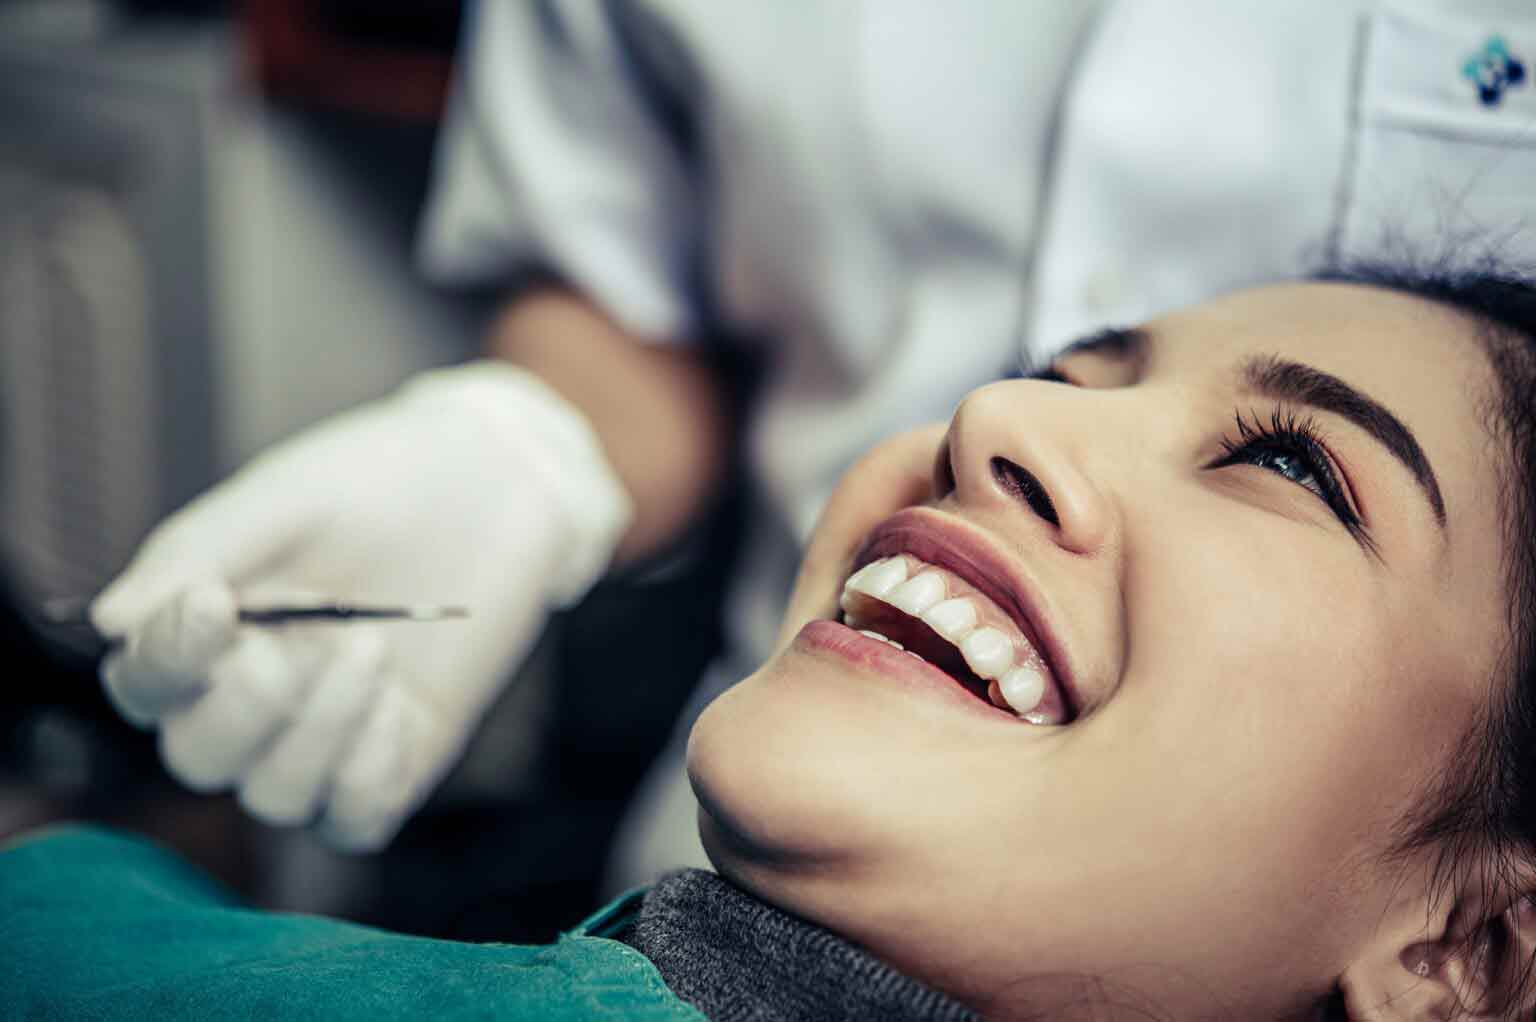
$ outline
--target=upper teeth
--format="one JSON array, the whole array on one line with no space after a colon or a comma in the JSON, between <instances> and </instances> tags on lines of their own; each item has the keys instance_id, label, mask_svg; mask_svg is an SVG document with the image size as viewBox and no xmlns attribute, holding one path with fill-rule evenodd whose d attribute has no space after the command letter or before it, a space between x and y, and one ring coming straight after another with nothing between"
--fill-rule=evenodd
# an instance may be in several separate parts
<instances>
[{"instance_id":1,"label":"upper teeth","mask_svg":"<svg viewBox=\"0 0 1536 1022\"><path fill-rule=\"evenodd\" d=\"M945 599L947 592L947 586L942 576L937 571L924 571L901 583L887 595L883 597L884 601L913 616L918 617Z\"/></svg>"},{"instance_id":2,"label":"upper teeth","mask_svg":"<svg viewBox=\"0 0 1536 1022\"><path fill-rule=\"evenodd\" d=\"M845 584L841 602L844 611L851 609L850 594L857 593L883 601L927 623L934 631L958 647L966 663L979 678L996 681L996 687L1011 710L1035 721L1039 715L1033 713L1045 695L1046 681L1037 657L1025 655L1019 663L1013 640L999 628L977 625L981 616L971 596L949 597L945 574L920 563L917 573L911 575L907 556L897 555L870 563L851 576ZM887 636L865 631L889 642Z\"/></svg>"},{"instance_id":3,"label":"upper teeth","mask_svg":"<svg viewBox=\"0 0 1536 1022\"><path fill-rule=\"evenodd\" d=\"M942 636L957 645L977 627L977 612L970 600L963 598L945 599L921 613L924 620Z\"/></svg>"},{"instance_id":4,"label":"upper teeth","mask_svg":"<svg viewBox=\"0 0 1536 1022\"><path fill-rule=\"evenodd\" d=\"M893 557L873 562L865 566L848 579L845 585L845 591L850 589L883 599L888 593L907 579L908 571L905 560L900 557Z\"/></svg>"}]
</instances>

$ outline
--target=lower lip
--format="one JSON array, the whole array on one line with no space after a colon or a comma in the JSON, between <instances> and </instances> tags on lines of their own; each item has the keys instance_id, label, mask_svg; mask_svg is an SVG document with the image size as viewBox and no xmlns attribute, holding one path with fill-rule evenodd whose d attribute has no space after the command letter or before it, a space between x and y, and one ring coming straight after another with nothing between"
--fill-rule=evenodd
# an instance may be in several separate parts
<instances>
[{"instance_id":1,"label":"lower lip","mask_svg":"<svg viewBox=\"0 0 1536 1022\"><path fill-rule=\"evenodd\" d=\"M794 640L793 649L810 654L830 654L853 666L882 676L928 697L939 697L958 708L991 720L1022 724L1027 723L1014 714L979 698L954 678L925 661L882 641L870 638L842 624L829 620L815 620L804 626Z\"/></svg>"}]
</instances>

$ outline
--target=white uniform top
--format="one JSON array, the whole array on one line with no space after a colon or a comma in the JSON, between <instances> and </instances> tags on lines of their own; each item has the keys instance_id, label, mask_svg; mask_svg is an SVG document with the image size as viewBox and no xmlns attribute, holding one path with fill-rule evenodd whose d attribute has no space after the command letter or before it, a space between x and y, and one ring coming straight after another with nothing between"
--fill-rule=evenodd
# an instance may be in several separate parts
<instances>
[{"instance_id":1,"label":"white uniform top","mask_svg":"<svg viewBox=\"0 0 1536 1022\"><path fill-rule=\"evenodd\" d=\"M744 567L726 612L731 653L709 675L699 700L748 673L769 649L802 541L841 470L881 436L944 416L967 391L1106 323L1129 324L1239 285L1305 273L1336 257L1366 255L1398 235L1437 251L1451 231L1511 227L1536 216L1536 27L1529 0L1411 0L1384 6L1361 0L1120 0L1104 9L1083 0L721 3L717 0L493 0L478 7L468 26L469 50L441 139L435 193L421 238L424 267L440 281L491 283L528 264L554 268L631 330L658 343L699 342L723 332L762 346L770 371L747 424L750 479L757 492ZM654 825L621 872L640 880L694 846L691 804L675 763L667 767L675 822ZM1526 59L1524 83L1499 82ZM1513 242L1536 253L1536 235Z\"/></svg>"}]
</instances>

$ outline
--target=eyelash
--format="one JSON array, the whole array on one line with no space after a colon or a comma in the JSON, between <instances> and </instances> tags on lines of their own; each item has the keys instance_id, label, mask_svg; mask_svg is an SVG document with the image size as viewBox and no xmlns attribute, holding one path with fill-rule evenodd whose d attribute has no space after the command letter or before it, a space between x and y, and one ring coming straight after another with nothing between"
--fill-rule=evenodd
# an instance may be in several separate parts
<instances>
[{"instance_id":1,"label":"eyelash","mask_svg":"<svg viewBox=\"0 0 1536 1022\"><path fill-rule=\"evenodd\" d=\"M1221 442L1223 454L1207 467L1220 468L1242 463L1251 463L1289 479L1286 473L1257 459L1275 455L1294 459L1314 482L1315 486L1296 480L1292 481L1315 494L1354 536L1362 536L1363 524L1351 504L1313 420L1297 416L1292 410L1275 410L1267 426L1255 413L1251 423L1239 412L1234 417L1238 437L1224 437Z\"/></svg>"}]
</instances>

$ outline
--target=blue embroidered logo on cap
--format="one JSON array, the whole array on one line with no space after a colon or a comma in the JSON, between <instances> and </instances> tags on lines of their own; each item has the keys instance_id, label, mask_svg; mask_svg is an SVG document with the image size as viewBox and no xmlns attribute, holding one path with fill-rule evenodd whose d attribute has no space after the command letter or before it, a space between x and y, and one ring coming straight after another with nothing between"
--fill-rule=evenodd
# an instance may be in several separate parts
<instances>
[{"instance_id":1,"label":"blue embroidered logo on cap","mask_svg":"<svg viewBox=\"0 0 1536 1022\"><path fill-rule=\"evenodd\" d=\"M1489 39L1480 53L1468 58L1463 65L1463 75L1475 84L1481 102L1487 106L1498 106L1506 89L1518 86L1526 80L1527 73L1525 64L1510 53L1503 37L1495 36Z\"/></svg>"}]
</instances>

